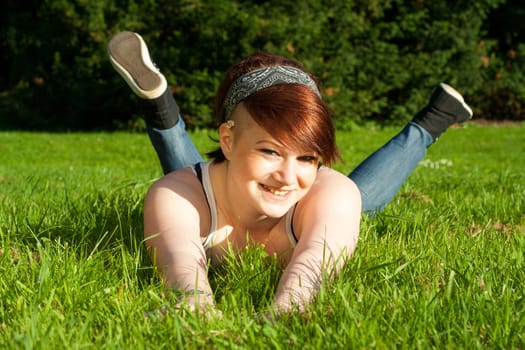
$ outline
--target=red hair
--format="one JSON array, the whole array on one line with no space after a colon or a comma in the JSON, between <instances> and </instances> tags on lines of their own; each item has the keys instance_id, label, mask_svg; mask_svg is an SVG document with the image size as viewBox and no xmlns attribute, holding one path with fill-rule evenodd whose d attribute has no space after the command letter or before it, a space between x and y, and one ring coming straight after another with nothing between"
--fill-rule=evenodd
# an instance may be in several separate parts
<instances>
[{"instance_id":1,"label":"red hair","mask_svg":"<svg viewBox=\"0 0 525 350\"><path fill-rule=\"evenodd\" d=\"M295 149L313 151L319 154L323 162L328 165L334 162L340 157L335 142L335 131L330 113L324 101L308 86L301 84L278 84L260 90L246 97L243 102L254 121L268 133L287 146ZM306 71L301 64L288 58L267 53L256 53L232 66L227 72L219 87L215 101L215 117L219 124L225 121L223 103L229 88L236 79L249 72L264 67L278 65L295 67L304 71L319 85L316 77ZM219 149L208 154L212 158L218 161L226 160L220 149Z\"/></svg>"}]
</instances>

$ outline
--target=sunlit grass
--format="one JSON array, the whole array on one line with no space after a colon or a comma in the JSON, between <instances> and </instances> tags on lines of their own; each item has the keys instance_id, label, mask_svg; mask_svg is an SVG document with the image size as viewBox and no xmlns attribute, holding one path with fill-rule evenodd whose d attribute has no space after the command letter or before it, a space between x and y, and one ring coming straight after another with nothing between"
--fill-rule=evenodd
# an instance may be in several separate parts
<instances>
[{"instance_id":1,"label":"sunlit grass","mask_svg":"<svg viewBox=\"0 0 525 350\"><path fill-rule=\"evenodd\" d=\"M172 311L161 317L155 311L171 305L142 245L142 201L147 187L162 174L154 152L144 134L108 133L55 134L10 132L0 133L0 342L6 348L320 348L524 348L525 338L525 126L479 127L470 123L465 128L449 130L429 151L427 156L383 213L373 218L364 217L358 249L336 280L324 287L311 309L301 315L287 315L274 324L261 322L258 315L267 310L281 271L274 263L265 264L264 252L251 248L236 258L230 257L223 266L210 272L221 317L204 318ZM337 134L345 163L335 166L345 173L398 130L374 128ZM193 133L202 152L209 150L214 146L206 131Z\"/></svg>"}]
</instances>

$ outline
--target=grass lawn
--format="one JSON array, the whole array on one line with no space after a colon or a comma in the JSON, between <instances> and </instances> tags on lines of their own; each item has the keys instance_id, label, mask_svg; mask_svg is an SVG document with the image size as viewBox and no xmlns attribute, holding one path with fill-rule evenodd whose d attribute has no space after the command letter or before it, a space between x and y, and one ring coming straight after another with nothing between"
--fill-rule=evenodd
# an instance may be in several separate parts
<instances>
[{"instance_id":1,"label":"grass lawn","mask_svg":"<svg viewBox=\"0 0 525 350\"><path fill-rule=\"evenodd\" d=\"M427 156L384 212L375 217L363 217L360 241L356 252L335 281L324 286L314 304L305 314L286 316L274 324L259 321L258 316L270 303L280 272L273 264L263 265L261 250L251 249L210 272L222 316L209 319L174 311L161 318L155 310L171 304L145 252L142 241L142 199L149 185L162 174L146 135L122 133L75 133L67 134L0 132L0 347L50 349L103 348L248 348L302 349L415 348L490 348L525 349L525 125L482 127L468 123L464 128L449 130L428 152ZM371 128L337 134L345 163L335 167L346 173L395 133L397 129ZM197 132L192 135L203 152L214 146L207 132Z\"/></svg>"}]
</instances>

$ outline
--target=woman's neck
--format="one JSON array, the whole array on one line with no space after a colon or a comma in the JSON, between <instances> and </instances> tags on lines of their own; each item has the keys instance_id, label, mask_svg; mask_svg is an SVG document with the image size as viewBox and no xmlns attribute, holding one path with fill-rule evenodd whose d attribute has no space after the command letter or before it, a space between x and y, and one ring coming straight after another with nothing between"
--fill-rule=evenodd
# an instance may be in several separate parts
<instances>
[{"instance_id":1,"label":"woman's neck","mask_svg":"<svg viewBox=\"0 0 525 350\"><path fill-rule=\"evenodd\" d=\"M228 164L226 160L220 163L212 163L210 166L210 177L215 197L216 203L218 209L219 221L222 225L231 225L236 231L240 230L244 232L249 232L251 236L266 236L281 220L281 218L271 218L253 210L251 206L246 205L245 201L227 189L232 188L228 184Z\"/></svg>"}]
</instances>

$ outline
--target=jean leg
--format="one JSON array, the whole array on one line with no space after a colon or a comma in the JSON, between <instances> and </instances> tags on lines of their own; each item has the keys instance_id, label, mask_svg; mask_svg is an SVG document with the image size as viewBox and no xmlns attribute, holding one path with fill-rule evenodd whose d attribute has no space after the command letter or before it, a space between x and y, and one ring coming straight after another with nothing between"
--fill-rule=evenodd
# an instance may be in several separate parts
<instances>
[{"instance_id":1,"label":"jean leg","mask_svg":"<svg viewBox=\"0 0 525 350\"><path fill-rule=\"evenodd\" d=\"M365 160L354 170L349 174L349 178L353 180L357 185L361 193L362 199L362 208L363 212L377 212L382 210L393 198L403 183L417 165L420 160L425 156L427 147L433 143L433 138L427 131L417 124L410 122L403 130Z\"/></svg>"},{"instance_id":2,"label":"jean leg","mask_svg":"<svg viewBox=\"0 0 525 350\"><path fill-rule=\"evenodd\" d=\"M147 131L152 144L158 155L164 174L184 167L202 161L203 159L187 133L183 119L179 117L175 125L167 129L160 129L148 126Z\"/></svg>"}]
</instances>

